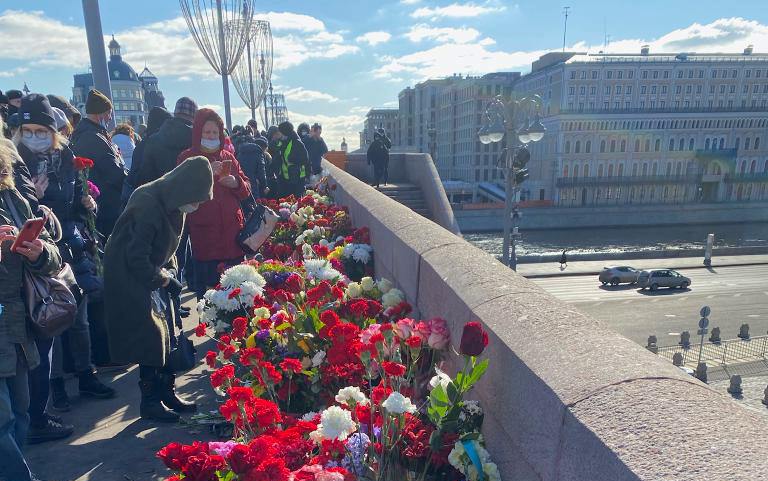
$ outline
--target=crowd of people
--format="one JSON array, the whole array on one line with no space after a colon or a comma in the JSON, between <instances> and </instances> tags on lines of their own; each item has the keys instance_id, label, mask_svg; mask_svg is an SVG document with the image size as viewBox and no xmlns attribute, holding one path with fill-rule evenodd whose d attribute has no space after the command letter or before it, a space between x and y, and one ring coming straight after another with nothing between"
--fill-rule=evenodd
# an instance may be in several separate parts
<instances>
[{"instance_id":1,"label":"crowd of people","mask_svg":"<svg viewBox=\"0 0 768 481\"><path fill-rule=\"evenodd\" d=\"M189 312L182 306L181 295L184 284L199 298L217 283L222 269L240 263L247 254L236 240L249 215L255 211L260 199L302 194L311 177L321 172L321 160L327 151L320 124L294 126L288 121L261 131L255 119L228 132L218 114L187 97L179 98L172 113L158 106L149 111L147 125L113 124L113 106L108 96L94 89L89 92L83 114L61 97L10 90L0 94L0 460L0 480L34 481L22 451L24 443L40 443L68 437L75 429L60 416L72 409L64 379L70 372L77 377L80 396L105 400L118 394L96 376L97 370L122 369L139 363L142 418L157 421L178 421L179 413L195 411L195 404L176 396L174 371L169 366L169 353L178 345L177 330ZM26 271L49 277L60 271L68 263L76 280L77 310L73 324L54 338L34 335L22 290ZM54 237L44 230L37 238L10 248L27 220L45 216L49 211L58 219L61 232Z\"/></svg>"}]
</instances>

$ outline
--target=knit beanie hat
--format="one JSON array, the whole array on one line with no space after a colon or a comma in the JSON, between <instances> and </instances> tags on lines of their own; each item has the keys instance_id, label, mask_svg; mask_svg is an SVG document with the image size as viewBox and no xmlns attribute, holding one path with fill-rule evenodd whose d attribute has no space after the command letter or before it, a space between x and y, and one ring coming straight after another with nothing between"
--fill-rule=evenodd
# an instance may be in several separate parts
<instances>
[{"instance_id":1,"label":"knit beanie hat","mask_svg":"<svg viewBox=\"0 0 768 481\"><path fill-rule=\"evenodd\" d=\"M51 106L58 109L62 110L68 119L72 119L73 124L76 124L79 120L81 116L80 112L67 100L63 97L58 95L49 94L47 97Z\"/></svg>"},{"instance_id":2,"label":"knit beanie hat","mask_svg":"<svg viewBox=\"0 0 768 481\"><path fill-rule=\"evenodd\" d=\"M23 93L19 90L9 90L6 92L6 96L7 96L9 100L18 99L22 98L23 97Z\"/></svg>"},{"instance_id":3,"label":"knit beanie hat","mask_svg":"<svg viewBox=\"0 0 768 481\"><path fill-rule=\"evenodd\" d=\"M53 112L57 131L66 126L68 122L68 120L64 111L56 107L52 107Z\"/></svg>"},{"instance_id":4,"label":"knit beanie hat","mask_svg":"<svg viewBox=\"0 0 768 481\"><path fill-rule=\"evenodd\" d=\"M198 108L196 102L188 97L181 97L176 103L174 111L174 117L180 118L189 122L191 124L194 120L195 115Z\"/></svg>"},{"instance_id":5,"label":"knit beanie hat","mask_svg":"<svg viewBox=\"0 0 768 481\"><path fill-rule=\"evenodd\" d=\"M47 98L41 94L30 94L22 98L22 102L19 110L21 125L32 124L36 124L48 127L52 130L57 131L54 113Z\"/></svg>"},{"instance_id":6,"label":"knit beanie hat","mask_svg":"<svg viewBox=\"0 0 768 481\"><path fill-rule=\"evenodd\" d=\"M278 129L280 133L287 137L288 136L289 136L294 132L294 128L293 124L288 121L286 121L279 124Z\"/></svg>"},{"instance_id":7,"label":"knit beanie hat","mask_svg":"<svg viewBox=\"0 0 768 481\"><path fill-rule=\"evenodd\" d=\"M113 106L111 100L101 92L95 89L89 91L86 102L86 114L92 114L96 115L105 113L113 109Z\"/></svg>"}]
</instances>

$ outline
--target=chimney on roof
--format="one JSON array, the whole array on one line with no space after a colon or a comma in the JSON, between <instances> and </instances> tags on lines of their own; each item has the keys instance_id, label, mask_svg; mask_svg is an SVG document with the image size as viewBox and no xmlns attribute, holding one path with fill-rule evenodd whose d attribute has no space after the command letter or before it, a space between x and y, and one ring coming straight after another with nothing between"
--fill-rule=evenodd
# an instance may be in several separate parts
<instances>
[{"instance_id":1,"label":"chimney on roof","mask_svg":"<svg viewBox=\"0 0 768 481\"><path fill-rule=\"evenodd\" d=\"M643 45L641 48L641 55L643 55L647 56L649 53L650 48L649 45Z\"/></svg>"},{"instance_id":2,"label":"chimney on roof","mask_svg":"<svg viewBox=\"0 0 768 481\"><path fill-rule=\"evenodd\" d=\"M753 45L749 45L744 49L743 54L746 55L752 55L753 51Z\"/></svg>"}]
</instances>

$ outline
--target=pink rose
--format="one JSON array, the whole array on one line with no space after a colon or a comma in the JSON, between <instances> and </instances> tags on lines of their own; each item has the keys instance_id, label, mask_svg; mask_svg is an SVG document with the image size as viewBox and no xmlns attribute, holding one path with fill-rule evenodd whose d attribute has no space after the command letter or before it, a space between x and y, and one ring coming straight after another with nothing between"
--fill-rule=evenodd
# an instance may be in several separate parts
<instances>
[{"instance_id":1,"label":"pink rose","mask_svg":"<svg viewBox=\"0 0 768 481\"><path fill-rule=\"evenodd\" d=\"M380 324L373 324L360 332L360 341L364 344L370 344L370 338L374 335L380 332Z\"/></svg>"},{"instance_id":2,"label":"pink rose","mask_svg":"<svg viewBox=\"0 0 768 481\"><path fill-rule=\"evenodd\" d=\"M430 333L427 339L428 347L438 350L446 349L450 341L450 333L445 320L441 318L436 318L429 321Z\"/></svg>"},{"instance_id":3,"label":"pink rose","mask_svg":"<svg viewBox=\"0 0 768 481\"><path fill-rule=\"evenodd\" d=\"M404 318L397 321L394 327L395 334L402 340L408 339L412 335L414 327L414 319Z\"/></svg>"}]
</instances>

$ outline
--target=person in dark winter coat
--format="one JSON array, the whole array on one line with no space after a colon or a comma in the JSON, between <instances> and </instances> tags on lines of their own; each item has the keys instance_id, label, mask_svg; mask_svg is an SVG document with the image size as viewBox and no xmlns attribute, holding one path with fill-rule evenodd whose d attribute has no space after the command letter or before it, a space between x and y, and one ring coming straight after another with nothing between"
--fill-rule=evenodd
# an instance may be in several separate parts
<instances>
[{"instance_id":1,"label":"person in dark winter coat","mask_svg":"<svg viewBox=\"0 0 768 481\"><path fill-rule=\"evenodd\" d=\"M144 154L149 138L160 130L163 124L173 116L165 109L156 105L150 111L148 115L148 121L145 135L135 148L132 157L131 167L123 189L122 202L123 206L126 205L130 196L139 182L139 174L144 161Z\"/></svg>"},{"instance_id":2,"label":"person in dark winter coat","mask_svg":"<svg viewBox=\"0 0 768 481\"><path fill-rule=\"evenodd\" d=\"M277 126L282 137L279 148L282 161L279 171L277 171L279 197L285 197L289 195L300 196L303 194L305 185L310 171L307 151L305 146L294 129L292 124L286 121Z\"/></svg>"},{"instance_id":3,"label":"person in dark winter coat","mask_svg":"<svg viewBox=\"0 0 768 481\"><path fill-rule=\"evenodd\" d=\"M182 97L177 101L172 118L165 121L158 132L149 138L144 149L144 158L137 176L135 188L156 179L175 168L179 154L192 145L192 125L198 105L188 97Z\"/></svg>"},{"instance_id":4,"label":"person in dark winter coat","mask_svg":"<svg viewBox=\"0 0 768 481\"><path fill-rule=\"evenodd\" d=\"M305 142L311 166L311 172L314 176L320 174L322 170L321 162L324 155L328 152L328 148L322 136L322 126L316 122L311 129L310 135L306 138Z\"/></svg>"},{"instance_id":5,"label":"person in dark winter coat","mask_svg":"<svg viewBox=\"0 0 768 481\"><path fill-rule=\"evenodd\" d=\"M215 178L213 190L213 199L200 205L199 209L188 217L188 228L193 262L191 279L187 278L190 287L200 299L207 290L218 284L220 274L219 270L222 265L227 267L241 263L245 254L235 239L244 225L244 217L240 203L251 196L251 186L234 155L225 148L223 120L211 109L203 108L198 111L195 117L191 147L179 155L179 163L190 157L202 155L210 161Z\"/></svg>"},{"instance_id":6,"label":"person in dark winter coat","mask_svg":"<svg viewBox=\"0 0 768 481\"><path fill-rule=\"evenodd\" d=\"M81 119L72 135L71 145L75 155L92 159L95 164L90 173L90 179L99 189L101 194L97 200L98 208L96 223L97 228L106 238L110 235L121 210L121 198L124 181L127 175L124 163L116 146L112 143L107 129L112 117L112 104L108 97L96 90L91 90L86 101L86 118Z\"/></svg>"},{"instance_id":7,"label":"person in dark winter coat","mask_svg":"<svg viewBox=\"0 0 768 481\"><path fill-rule=\"evenodd\" d=\"M14 89L6 91L6 96L8 100L8 115L10 116L18 112L18 110L21 104L21 100L23 96L23 92L19 90Z\"/></svg>"},{"instance_id":8,"label":"person in dark winter coat","mask_svg":"<svg viewBox=\"0 0 768 481\"><path fill-rule=\"evenodd\" d=\"M44 232L36 241L25 243L17 253L10 252L10 247L20 226L33 216L28 204L14 186L12 161L15 148L7 143L0 143L0 305L4 306L0 317L0 382L1 388L0 402L0 479L27 481L33 479L21 449L25 442L29 423L28 413L29 401L28 372L40 364L39 354L29 327L22 296L23 270L28 269L43 275L53 275L61 269L62 264L58 249Z\"/></svg>"},{"instance_id":9,"label":"person in dark winter coat","mask_svg":"<svg viewBox=\"0 0 768 481\"><path fill-rule=\"evenodd\" d=\"M239 162L243 171L250 181L252 190L255 196L260 197L264 197L268 191L266 172L267 164L265 152L268 145L267 140L261 137L256 138L249 134L247 130L232 139L235 146L235 155Z\"/></svg>"},{"instance_id":10,"label":"person in dark winter coat","mask_svg":"<svg viewBox=\"0 0 768 481\"><path fill-rule=\"evenodd\" d=\"M152 309L152 293L163 287L176 294L181 291L181 285L167 268L172 268L174 255L185 224L185 216L213 197L213 176L209 162L205 157L197 156L183 162L176 168L159 179L137 189L131 197L107 244L104 261L106 318L111 355L116 362L140 364L141 417L161 421L177 421L179 416L175 413L195 410L194 404L179 399L174 392L174 376L166 367L171 346L168 323Z\"/></svg>"},{"instance_id":11,"label":"person in dark winter coat","mask_svg":"<svg viewBox=\"0 0 768 481\"><path fill-rule=\"evenodd\" d=\"M374 140L369 147L367 151L367 159L368 165L373 165L374 175L374 181L372 185L379 188L381 182L387 183L389 158L389 150L386 137L379 132L374 133Z\"/></svg>"}]
</instances>

